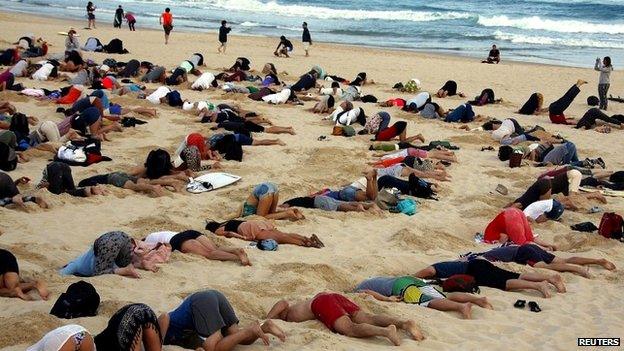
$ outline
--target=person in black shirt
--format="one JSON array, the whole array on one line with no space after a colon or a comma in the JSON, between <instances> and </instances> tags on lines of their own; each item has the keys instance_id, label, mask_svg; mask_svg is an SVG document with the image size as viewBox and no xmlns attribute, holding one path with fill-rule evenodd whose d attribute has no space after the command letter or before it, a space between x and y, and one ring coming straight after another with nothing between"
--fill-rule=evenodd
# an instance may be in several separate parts
<instances>
[{"instance_id":1,"label":"person in black shirt","mask_svg":"<svg viewBox=\"0 0 624 351\"><path fill-rule=\"evenodd\" d=\"M227 21L223 20L222 19L221 26L219 29L219 39L220 45L218 49L219 54L220 53L224 53L226 52L227 40L227 36L228 34L231 30L231 28L226 26L227 25Z\"/></svg>"},{"instance_id":2,"label":"person in black shirt","mask_svg":"<svg viewBox=\"0 0 624 351\"><path fill-rule=\"evenodd\" d=\"M293 49L293 45L285 36L281 36L280 38L280 42L274 52L274 55L280 57L278 56L290 57L288 53L292 51Z\"/></svg>"},{"instance_id":3,"label":"person in black shirt","mask_svg":"<svg viewBox=\"0 0 624 351\"><path fill-rule=\"evenodd\" d=\"M493 45L491 50L490 51L487 59L481 62L484 63L492 64L494 63L498 64L500 61L500 51L498 50L496 45Z\"/></svg>"},{"instance_id":4,"label":"person in black shirt","mask_svg":"<svg viewBox=\"0 0 624 351\"><path fill-rule=\"evenodd\" d=\"M303 22L302 26L303 28L302 40L305 52L305 56L308 57L309 55L309 48L312 44L311 36L309 30L307 26L307 22Z\"/></svg>"}]
</instances>

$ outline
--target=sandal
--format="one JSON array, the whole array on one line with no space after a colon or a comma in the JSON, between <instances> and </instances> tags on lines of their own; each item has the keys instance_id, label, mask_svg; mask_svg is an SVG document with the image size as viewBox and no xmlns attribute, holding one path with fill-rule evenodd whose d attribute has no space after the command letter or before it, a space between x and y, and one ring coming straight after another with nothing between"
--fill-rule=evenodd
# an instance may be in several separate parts
<instances>
[{"instance_id":1,"label":"sandal","mask_svg":"<svg viewBox=\"0 0 624 351\"><path fill-rule=\"evenodd\" d=\"M498 184L495 190L500 194L505 196L508 195L508 190L504 185L500 184Z\"/></svg>"},{"instance_id":2,"label":"sandal","mask_svg":"<svg viewBox=\"0 0 624 351\"><path fill-rule=\"evenodd\" d=\"M526 301L524 300L518 300L514 303L514 307L516 308L523 309L525 307L526 303Z\"/></svg>"},{"instance_id":3,"label":"sandal","mask_svg":"<svg viewBox=\"0 0 624 351\"><path fill-rule=\"evenodd\" d=\"M530 301L528 304L529 307L531 312L537 312L535 313L541 312L541 309L539 305L534 301Z\"/></svg>"}]
</instances>

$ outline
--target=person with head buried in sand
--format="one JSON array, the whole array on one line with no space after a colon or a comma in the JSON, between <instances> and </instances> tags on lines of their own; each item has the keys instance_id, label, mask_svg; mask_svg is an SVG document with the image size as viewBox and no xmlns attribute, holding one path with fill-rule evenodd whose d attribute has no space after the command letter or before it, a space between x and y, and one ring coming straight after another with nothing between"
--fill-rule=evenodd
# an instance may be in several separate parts
<instances>
[{"instance_id":1,"label":"person with head buried in sand","mask_svg":"<svg viewBox=\"0 0 624 351\"><path fill-rule=\"evenodd\" d=\"M47 285L42 281L26 281L21 277L17 260L15 256L8 250L0 249L0 297L16 297L28 301L34 299L27 293L32 290L36 290L44 301L49 298L49 293L47 289Z\"/></svg>"},{"instance_id":2,"label":"person with head buried in sand","mask_svg":"<svg viewBox=\"0 0 624 351\"><path fill-rule=\"evenodd\" d=\"M289 322L302 322L316 319L320 321L333 331L343 335L358 338L366 338L379 336L387 338L396 346L401 345L402 341L397 332L397 328L405 330L414 340L419 341L425 339L420 330L413 320L402 320L392 316L373 314L362 311L360 307L344 296L337 293L327 292L322 292L310 299L292 304L285 300L278 301L271 309L267 316L268 319L279 319Z\"/></svg>"}]
</instances>

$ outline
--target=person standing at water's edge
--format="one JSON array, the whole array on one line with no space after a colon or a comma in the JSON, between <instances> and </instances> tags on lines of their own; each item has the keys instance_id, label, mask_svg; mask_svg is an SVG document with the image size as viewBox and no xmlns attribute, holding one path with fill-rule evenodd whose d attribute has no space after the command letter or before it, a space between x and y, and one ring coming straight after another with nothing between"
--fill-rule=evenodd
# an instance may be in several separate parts
<instances>
[{"instance_id":1,"label":"person standing at water's edge","mask_svg":"<svg viewBox=\"0 0 624 351\"><path fill-rule=\"evenodd\" d=\"M220 45L218 49L219 53L223 52L224 53L226 52L227 44L227 36L231 29L230 27L227 27L227 21L222 19L221 26L219 29L219 38Z\"/></svg>"},{"instance_id":2,"label":"person standing at water's edge","mask_svg":"<svg viewBox=\"0 0 624 351\"><path fill-rule=\"evenodd\" d=\"M312 44L311 36L308 27L307 22L303 22L302 26L303 28L302 40L305 53L305 56L308 57L309 55L309 48Z\"/></svg>"},{"instance_id":3,"label":"person standing at water's edge","mask_svg":"<svg viewBox=\"0 0 624 351\"><path fill-rule=\"evenodd\" d=\"M124 16L124 11L121 5L120 4L116 10L114 20L114 27L117 28L121 28Z\"/></svg>"},{"instance_id":4,"label":"person standing at water's edge","mask_svg":"<svg viewBox=\"0 0 624 351\"><path fill-rule=\"evenodd\" d=\"M95 16L94 12L96 8L96 6L92 3L94 2L88 2L86 8L88 20L88 28L86 29L96 28L95 23Z\"/></svg>"},{"instance_id":5,"label":"person standing at water's edge","mask_svg":"<svg viewBox=\"0 0 624 351\"><path fill-rule=\"evenodd\" d=\"M599 108L603 110L607 110L608 102L607 95L610 85L610 75L613 70L610 56L605 56L601 63L600 57L596 59L595 68L596 71L600 71L599 83L598 88L600 104L599 103Z\"/></svg>"},{"instance_id":6,"label":"person standing at water's edge","mask_svg":"<svg viewBox=\"0 0 624 351\"><path fill-rule=\"evenodd\" d=\"M173 27L173 16L172 16L170 8L166 8L159 19L160 24L162 25L165 33L165 44L168 44L169 36Z\"/></svg>"},{"instance_id":7,"label":"person standing at water's edge","mask_svg":"<svg viewBox=\"0 0 624 351\"><path fill-rule=\"evenodd\" d=\"M127 12L124 16L128 24L130 32L131 31L135 31L136 18L134 16L131 12Z\"/></svg>"}]
</instances>

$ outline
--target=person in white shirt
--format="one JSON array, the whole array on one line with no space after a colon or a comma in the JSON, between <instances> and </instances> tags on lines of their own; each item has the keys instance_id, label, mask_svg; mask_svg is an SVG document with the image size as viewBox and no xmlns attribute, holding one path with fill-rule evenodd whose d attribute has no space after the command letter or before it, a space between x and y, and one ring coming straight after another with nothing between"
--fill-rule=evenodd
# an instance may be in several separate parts
<instances>
[{"instance_id":1,"label":"person in white shirt","mask_svg":"<svg viewBox=\"0 0 624 351\"><path fill-rule=\"evenodd\" d=\"M360 123L363 127L366 123L366 116L362 108L353 109L353 104L348 101L343 101L335 110L331 115L324 119L330 119L336 123L336 125L348 126L355 122Z\"/></svg>"},{"instance_id":2,"label":"person in white shirt","mask_svg":"<svg viewBox=\"0 0 624 351\"><path fill-rule=\"evenodd\" d=\"M214 75L209 72L205 72L207 73L204 73L192 83L191 88L193 90L197 90L199 91L208 89L212 87L215 88L218 86L217 82Z\"/></svg>"},{"instance_id":3,"label":"person in white shirt","mask_svg":"<svg viewBox=\"0 0 624 351\"><path fill-rule=\"evenodd\" d=\"M283 90L278 93L265 96L261 99L266 102L270 104L283 104L287 103L291 95L291 89L285 88Z\"/></svg>"},{"instance_id":4,"label":"person in white shirt","mask_svg":"<svg viewBox=\"0 0 624 351\"><path fill-rule=\"evenodd\" d=\"M531 222L535 222L540 223L544 222L548 220L558 220L564 212L564 207L559 201L552 199L547 199L534 202L525 208L523 211L530 223Z\"/></svg>"},{"instance_id":5,"label":"person in white shirt","mask_svg":"<svg viewBox=\"0 0 624 351\"><path fill-rule=\"evenodd\" d=\"M332 82L332 83L331 87L323 87L319 88L319 94L321 95L325 95L342 96L343 94L343 90L340 86L339 82Z\"/></svg>"},{"instance_id":6,"label":"person in white shirt","mask_svg":"<svg viewBox=\"0 0 624 351\"><path fill-rule=\"evenodd\" d=\"M31 77L33 80L44 81L48 80L49 77L54 69L54 65L53 65L49 62L46 61L38 70L33 73Z\"/></svg>"},{"instance_id":7,"label":"person in white shirt","mask_svg":"<svg viewBox=\"0 0 624 351\"><path fill-rule=\"evenodd\" d=\"M93 338L87 329L79 325L74 324L70 324L55 329L49 332L38 342L34 345L28 348L26 351L59 351L63 350L86 351L94 351L95 347Z\"/></svg>"},{"instance_id":8,"label":"person in white shirt","mask_svg":"<svg viewBox=\"0 0 624 351\"><path fill-rule=\"evenodd\" d=\"M235 261L244 266L252 266L244 249L234 248L228 248L218 247L207 237L198 231L192 230L187 230L180 232L164 231L151 233L143 240L147 243L154 244L162 243L171 245L172 250L177 250L186 254L193 254L198 255L210 260L227 261Z\"/></svg>"},{"instance_id":9,"label":"person in white shirt","mask_svg":"<svg viewBox=\"0 0 624 351\"><path fill-rule=\"evenodd\" d=\"M156 90L146 97L146 101L147 100L154 104L161 104L166 96L171 90L171 89L165 86L162 86L156 89Z\"/></svg>"},{"instance_id":10,"label":"person in white shirt","mask_svg":"<svg viewBox=\"0 0 624 351\"><path fill-rule=\"evenodd\" d=\"M431 97L429 93L427 92L422 92L418 94L413 98L407 101L405 105L405 109L409 111L420 111L420 110L426 103L431 101Z\"/></svg>"}]
</instances>

